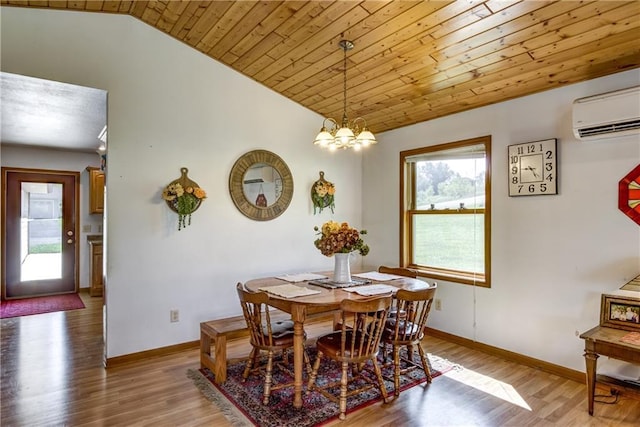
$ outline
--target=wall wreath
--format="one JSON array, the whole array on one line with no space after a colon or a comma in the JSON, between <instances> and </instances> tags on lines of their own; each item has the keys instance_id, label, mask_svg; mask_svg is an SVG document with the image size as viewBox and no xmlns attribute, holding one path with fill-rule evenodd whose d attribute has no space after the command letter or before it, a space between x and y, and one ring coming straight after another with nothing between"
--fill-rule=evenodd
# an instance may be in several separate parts
<instances>
[{"instance_id":1,"label":"wall wreath","mask_svg":"<svg viewBox=\"0 0 640 427\"><path fill-rule=\"evenodd\" d=\"M180 169L181 177L173 181L165 187L162 193L162 197L166 202L169 208L178 214L178 231L191 224L191 216L200 206L202 202L206 197L206 192L195 182L188 178L188 170L185 166Z\"/></svg>"},{"instance_id":2,"label":"wall wreath","mask_svg":"<svg viewBox=\"0 0 640 427\"><path fill-rule=\"evenodd\" d=\"M330 208L331 212L334 213L335 204L335 200L334 196L335 192L335 185L332 183L324 179L324 171L319 172L320 179L314 183L311 189L311 196L314 207L314 215L317 209L320 214L324 208Z\"/></svg>"}]
</instances>

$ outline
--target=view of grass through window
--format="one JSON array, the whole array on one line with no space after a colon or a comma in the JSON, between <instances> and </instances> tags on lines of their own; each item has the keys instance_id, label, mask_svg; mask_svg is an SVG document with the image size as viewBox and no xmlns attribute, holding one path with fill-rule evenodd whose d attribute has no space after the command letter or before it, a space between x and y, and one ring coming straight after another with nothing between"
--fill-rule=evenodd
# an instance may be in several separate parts
<instances>
[{"instance_id":1,"label":"view of grass through window","mask_svg":"<svg viewBox=\"0 0 640 427\"><path fill-rule=\"evenodd\" d=\"M420 237L415 240L415 247L413 248L414 258L416 264L460 271L475 271L484 274L484 214L476 215L427 215L414 217L414 227L416 235Z\"/></svg>"},{"instance_id":2,"label":"view of grass through window","mask_svg":"<svg viewBox=\"0 0 640 427\"><path fill-rule=\"evenodd\" d=\"M59 217L55 219L33 219L29 220L28 235L28 254L40 254L61 253L62 249L62 221Z\"/></svg>"},{"instance_id":3,"label":"view of grass through window","mask_svg":"<svg viewBox=\"0 0 640 427\"><path fill-rule=\"evenodd\" d=\"M31 246L29 252L32 254L55 253L61 253L61 243L48 243L46 244L39 244Z\"/></svg>"}]
</instances>

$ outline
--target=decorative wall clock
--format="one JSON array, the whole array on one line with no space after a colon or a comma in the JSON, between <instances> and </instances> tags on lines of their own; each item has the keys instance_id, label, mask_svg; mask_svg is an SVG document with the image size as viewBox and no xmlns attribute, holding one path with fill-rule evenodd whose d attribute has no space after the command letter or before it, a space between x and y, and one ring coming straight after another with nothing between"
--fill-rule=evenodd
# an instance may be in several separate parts
<instances>
[{"instance_id":1,"label":"decorative wall clock","mask_svg":"<svg viewBox=\"0 0 640 427\"><path fill-rule=\"evenodd\" d=\"M638 165L619 182L619 201L618 206L621 211L639 225L640 225L640 165Z\"/></svg>"},{"instance_id":2,"label":"decorative wall clock","mask_svg":"<svg viewBox=\"0 0 640 427\"><path fill-rule=\"evenodd\" d=\"M509 169L509 196L521 196L536 195L557 194L558 189L557 180L557 139L549 139L545 140L511 145L508 147Z\"/></svg>"}]
</instances>

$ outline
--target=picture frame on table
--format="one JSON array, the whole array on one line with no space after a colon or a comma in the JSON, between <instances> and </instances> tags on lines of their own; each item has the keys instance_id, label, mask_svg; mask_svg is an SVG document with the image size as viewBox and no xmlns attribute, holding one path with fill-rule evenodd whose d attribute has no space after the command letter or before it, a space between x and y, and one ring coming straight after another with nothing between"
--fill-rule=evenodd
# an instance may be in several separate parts
<instances>
[{"instance_id":1,"label":"picture frame on table","mask_svg":"<svg viewBox=\"0 0 640 427\"><path fill-rule=\"evenodd\" d=\"M640 331L640 298L630 297L620 295L606 294L602 294L601 301L601 317L600 326L626 330Z\"/></svg>"}]
</instances>

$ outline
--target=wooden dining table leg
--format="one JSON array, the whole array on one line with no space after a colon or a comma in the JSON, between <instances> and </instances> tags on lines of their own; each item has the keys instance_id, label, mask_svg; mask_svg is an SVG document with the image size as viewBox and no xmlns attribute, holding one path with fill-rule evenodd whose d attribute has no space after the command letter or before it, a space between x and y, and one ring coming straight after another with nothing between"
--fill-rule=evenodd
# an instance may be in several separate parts
<instances>
[{"instance_id":1,"label":"wooden dining table leg","mask_svg":"<svg viewBox=\"0 0 640 427\"><path fill-rule=\"evenodd\" d=\"M306 307L302 305L293 304L291 313L294 324L294 399L293 406L298 409L302 408L302 396L304 347L304 324L306 316Z\"/></svg>"}]
</instances>

